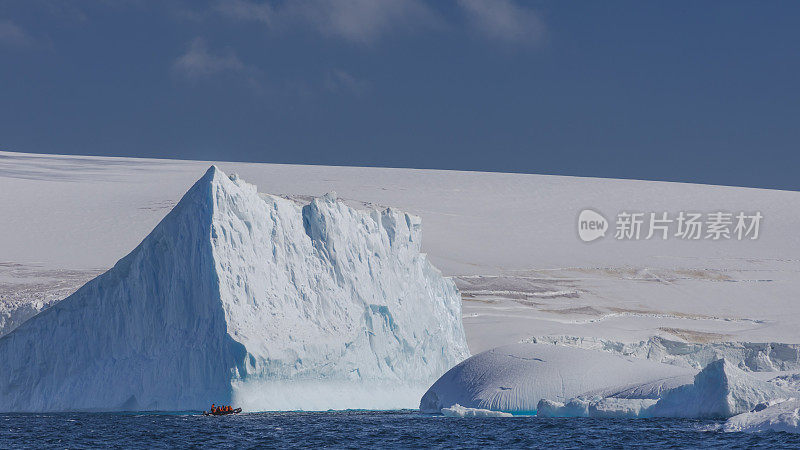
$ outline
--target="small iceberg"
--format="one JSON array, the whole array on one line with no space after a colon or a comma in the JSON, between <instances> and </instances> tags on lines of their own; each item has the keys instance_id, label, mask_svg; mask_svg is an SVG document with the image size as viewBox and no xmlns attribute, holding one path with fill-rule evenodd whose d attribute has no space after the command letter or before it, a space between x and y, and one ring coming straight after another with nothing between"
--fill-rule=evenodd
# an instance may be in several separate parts
<instances>
[{"instance_id":1,"label":"small iceberg","mask_svg":"<svg viewBox=\"0 0 800 450\"><path fill-rule=\"evenodd\" d=\"M464 407L458 404L456 404L449 408L444 408L440 411L443 415L451 417L513 417L513 415L509 413L498 411L494 411L485 409Z\"/></svg>"},{"instance_id":2,"label":"small iceberg","mask_svg":"<svg viewBox=\"0 0 800 450\"><path fill-rule=\"evenodd\" d=\"M754 410L757 405L777 399L785 399L798 394L791 389L761 380L743 371L724 359L720 359L709 364L696 375L693 384L676 388L667 392L649 412L652 417L715 418L726 418Z\"/></svg>"},{"instance_id":3,"label":"small iceberg","mask_svg":"<svg viewBox=\"0 0 800 450\"><path fill-rule=\"evenodd\" d=\"M651 399L633 399L605 398L590 400L585 400L578 398L574 398L565 403L548 400L541 400L538 405L537 411L537 417L584 417L607 418L635 418L642 417L644 412L658 401Z\"/></svg>"},{"instance_id":4,"label":"small iceberg","mask_svg":"<svg viewBox=\"0 0 800 450\"><path fill-rule=\"evenodd\" d=\"M762 405L765 408L757 407L753 411L737 415L729 419L725 424L723 428L725 432L748 432L781 431L793 433L800 433L800 399L796 398L792 398L784 401L772 402Z\"/></svg>"},{"instance_id":5,"label":"small iceberg","mask_svg":"<svg viewBox=\"0 0 800 450\"><path fill-rule=\"evenodd\" d=\"M743 371L724 359L720 359L709 364L695 376L693 382L667 390L659 399L649 398L634 398L629 395L633 392L648 393L654 392L649 385L628 388L613 394L616 389L606 389L608 396L593 396L585 394L564 402L549 400L540 401L537 408L539 417L604 417L627 418L666 417L695 418L725 418L766 408L774 403L799 394L794 390L771 382L763 381ZM756 417L765 417L764 413Z\"/></svg>"}]
</instances>

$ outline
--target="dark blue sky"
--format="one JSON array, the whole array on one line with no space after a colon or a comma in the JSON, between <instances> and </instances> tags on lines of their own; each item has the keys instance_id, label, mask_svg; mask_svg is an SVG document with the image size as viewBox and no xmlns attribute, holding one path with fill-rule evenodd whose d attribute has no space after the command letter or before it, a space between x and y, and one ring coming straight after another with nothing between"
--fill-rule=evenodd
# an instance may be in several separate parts
<instances>
[{"instance_id":1,"label":"dark blue sky","mask_svg":"<svg viewBox=\"0 0 800 450\"><path fill-rule=\"evenodd\" d=\"M505 0L423 1L419 0L177 1L4 0L0 5L0 149L28 152L501 171L666 180L800 190L800 2L713 1L657 2L532 2Z\"/></svg>"}]
</instances>

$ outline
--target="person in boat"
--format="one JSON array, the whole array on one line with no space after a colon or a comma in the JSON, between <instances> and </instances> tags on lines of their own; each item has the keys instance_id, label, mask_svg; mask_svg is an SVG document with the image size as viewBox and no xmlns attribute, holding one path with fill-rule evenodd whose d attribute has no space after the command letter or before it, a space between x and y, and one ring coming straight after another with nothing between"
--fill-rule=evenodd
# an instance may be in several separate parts
<instances>
[{"instance_id":1,"label":"person in boat","mask_svg":"<svg viewBox=\"0 0 800 450\"><path fill-rule=\"evenodd\" d=\"M231 405L227 405L217 406L214 404L212 404L209 414L214 415L223 415L237 413L241 411L241 410L234 409Z\"/></svg>"}]
</instances>

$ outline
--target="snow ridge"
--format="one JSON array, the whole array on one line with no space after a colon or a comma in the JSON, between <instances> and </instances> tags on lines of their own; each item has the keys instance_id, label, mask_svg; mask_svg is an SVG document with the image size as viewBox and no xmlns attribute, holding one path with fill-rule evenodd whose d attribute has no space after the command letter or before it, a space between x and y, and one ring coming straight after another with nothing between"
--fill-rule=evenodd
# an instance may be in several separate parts
<instances>
[{"instance_id":1,"label":"snow ridge","mask_svg":"<svg viewBox=\"0 0 800 450\"><path fill-rule=\"evenodd\" d=\"M601 350L618 354L657 361L663 363L694 368L700 370L715 361L723 358L745 371L754 372L794 371L800 370L800 344L791 344L776 342L735 342L690 343L667 339L659 336L654 336L645 341L633 342L624 342L590 337L562 336L532 337L522 342L554 344L596 350Z\"/></svg>"}]
</instances>

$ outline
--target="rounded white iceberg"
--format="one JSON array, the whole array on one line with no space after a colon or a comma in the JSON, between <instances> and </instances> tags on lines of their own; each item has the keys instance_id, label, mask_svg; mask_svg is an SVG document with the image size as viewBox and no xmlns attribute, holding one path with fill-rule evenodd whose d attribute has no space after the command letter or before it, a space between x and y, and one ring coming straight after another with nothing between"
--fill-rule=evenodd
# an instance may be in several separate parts
<instances>
[{"instance_id":1,"label":"rounded white iceberg","mask_svg":"<svg viewBox=\"0 0 800 450\"><path fill-rule=\"evenodd\" d=\"M685 368L598 351L544 344L529 344L525 343L499 347L476 355L455 366L434 383L421 399L420 410L427 413L438 413L457 404L466 407L518 413L534 413L540 400L545 399L563 402L586 393L603 391L604 395L610 397L616 392L631 392L630 386L648 386L653 391L662 391L664 385L673 385L676 379L690 382L694 371ZM652 398L652 392L635 391L640 398Z\"/></svg>"}]
</instances>

